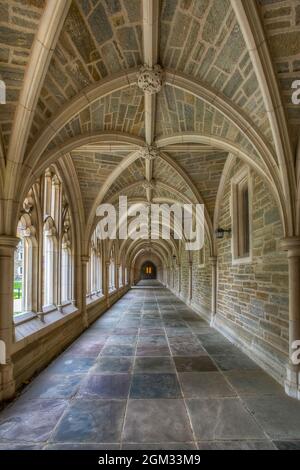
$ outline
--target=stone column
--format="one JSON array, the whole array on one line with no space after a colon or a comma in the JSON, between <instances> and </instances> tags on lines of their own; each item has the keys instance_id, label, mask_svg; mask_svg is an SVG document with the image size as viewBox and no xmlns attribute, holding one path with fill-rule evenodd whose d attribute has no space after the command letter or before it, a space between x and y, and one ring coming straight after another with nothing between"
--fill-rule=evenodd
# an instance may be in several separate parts
<instances>
[{"instance_id":1,"label":"stone column","mask_svg":"<svg viewBox=\"0 0 300 470\"><path fill-rule=\"evenodd\" d=\"M189 283L188 298L188 302L191 303L192 301L192 291L193 287L192 278L192 269L193 265L192 261L189 261Z\"/></svg>"},{"instance_id":2,"label":"stone column","mask_svg":"<svg viewBox=\"0 0 300 470\"><path fill-rule=\"evenodd\" d=\"M131 267L130 272L130 279L129 281L131 286L134 286L135 284L134 273L134 269L135 268Z\"/></svg>"},{"instance_id":3,"label":"stone column","mask_svg":"<svg viewBox=\"0 0 300 470\"><path fill-rule=\"evenodd\" d=\"M109 292L110 282L109 275L110 261L105 261L104 284L104 294L107 300L107 305L109 301Z\"/></svg>"},{"instance_id":4,"label":"stone column","mask_svg":"<svg viewBox=\"0 0 300 470\"><path fill-rule=\"evenodd\" d=\"M118 292L119 288L119 276L120 264L116 264L115 267L115 288Z\"/></svg>"},{"instance_id":5,"label":"stone column","mask_svg":"<svg viewBox=\"0 0 300 470\"><path fill-rule=\"evenodd\" d=\"M300 331L300 237L285 238L282 243L282 248L287 251L289 270L289 361L287 365L287 374L285 384L285 391L290 396L300 400L300 364L295 364L293 361L293 355L297 349L299 351Z\"/></svg>"},{"instance_id":6,"label":"stone column","mask_svg":"<svg viewBox=\"0 0 300 470\"><path fill-rule=\"evenodd\" d=\"M167 266L167 286L168 288L172 287L170 285L170 266Z\"/></svg>"},{"instance_id":7,"label":"stone column","mask_svg":"<svg viewBox=\"0 0 300 470\"><path fill-rule=\"evenodd\" d=\"M181 266L182 265L178 264L178 293L180 296L181 292Z\"/></svg>"},{"instance_id":8,"label":"stone column","mask_svg":"<svg viewBox=\"0 0 300 470\"><path fill-rule=\"evenodd\" d=\"M56 267L57 271L56 278L57 282L56 289L56 295L57 307L58 311L62 313L63 312L62 303L62 275L61 277L62 269L62 244L60 240L57 249L57 265Z\"/></svg>"},{"instance_id":9,"label":"stone column","mask_svg":"<svg viewBox=\"0 0 300 470\"><path fill-rule=\"evenodd\" d=\"M213 256L209 258L209 259L211 263L212 273L212 289L211 308L211 326L213 326L217 309L217 256Z\"/></svg>"},{"instance_id":10,"label":"stone column","mask_svg":"<svg viewBox=\"0 0 300 470\"><path fill-rule=\"evenodd\" d=\"M1 235L0 238L0 319L0 353L0 400L5 400L11 398L15 392L15 384L13 374L13 366L11 358L12 350L12 346L14 339L13 312L13 289L14 267L14 254L16 247L19 242L19 238Z\"/></svg>"},{"instance_id":11,"label":"stone column","mask_svg":"<svg viewBox=\"0 0 300 470\"><path fill-rule=\"evenodd\" d=\"M86 299L87 293L87 268L89 260L89 256L82 255L81 258L81 268L82 274L81 278L82 282L82 289L81 304L82 312L83 324L84 328L88 328L89 324L88 320L87 307Z\"/></svg>"}]
</instances>

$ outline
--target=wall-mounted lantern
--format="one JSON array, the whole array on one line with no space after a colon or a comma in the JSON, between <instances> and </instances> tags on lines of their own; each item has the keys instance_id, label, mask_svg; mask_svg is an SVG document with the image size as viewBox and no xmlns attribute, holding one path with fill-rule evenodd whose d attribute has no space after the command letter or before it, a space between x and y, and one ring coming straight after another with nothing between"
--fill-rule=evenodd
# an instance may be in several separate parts
<instances>
[{"instance_id":1,"label":"wall-mounted lantern","mask_svg":"<svg viewBox=\"0 0 300 470\"><path fill-rule=\"evenodd\" d=\"M229 233L229 234L231 233L231 229L225 229L218 227L215 232L215 235L217 239L223 239L225 233Z\"/></svg>"}]
</instances>

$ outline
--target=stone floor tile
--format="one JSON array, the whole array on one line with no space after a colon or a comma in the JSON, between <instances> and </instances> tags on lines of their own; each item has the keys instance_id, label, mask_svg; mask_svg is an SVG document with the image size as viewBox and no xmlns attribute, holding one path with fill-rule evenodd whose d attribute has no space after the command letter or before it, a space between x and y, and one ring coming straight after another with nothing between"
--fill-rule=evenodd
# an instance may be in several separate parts
<instances>
[{"instance_id":1,"label":"stone floor tile","mask_svg":"<svg viewBox=\"0 0 300 470\"><path fill-rule=\"evenodd\" d=\"M95 443L117 443L121 442L121 435L126 404L126 400L85 400L81 399L72 403L70 407L61 420L51 440L53 442L79 443L83 444L88 442Z\"/></svg>"},{"instance_id":2,"label":"stone floor tile","mask_svg":"<svg viewBox=\"0 0 300 470\"><path fill-rule=\"evenodd\" d=\"M173 356L198 356L205 355L207 354L200 344L191 344L187 342L188 343L170 344L170 348Z\"/></svg>"},{"instance_id":3,"label":"stone floor tile","mask_svg":"<svg viewBox=\"0 0 300 470\"><path fill-rule=\"evenodd\" d=\"M64 400L53 399L29 400L25 401L23 396L2 412L0 416L0 442L7 441L17 441L35 443L47 441L51 433L61 417L63 413L67 408L68 402Z\"/></svg>"},{"instance_id":4,"label":"stone floor tile","mask_svg":"<svg viewBox=\"0 0 300 470\"><path fill-rule=\"evenodd\" d=\"M128 373L132 371L133 365L134 357L114 357L100 356L97 360L94 365L90 370L90 374L98 374L119 373Z\"/></svg>"},{"instance_id":5,"label":"stone floor tile","mask_svg":"<svg viewBox=\"0 0 300 470\"><path fill-rule=\"evenodd\" d=\"M106 345L102 350L100 355L103 356L119 356L117 357L124 356L133 356L135 348L132 346L124 345Z\"/></svg>"},{"instance_id":6,"label":"stone floor tile","mask_svg":"<svg viewBox=\"0 0 300 470\"><path fill-rule=\"evenodd\" d=\"M24 389L23 393L25 398L29 399L42 398L63 398L68 399L74 396L79 388L80 384L82 380L85 375L64 375L66 376L60 374L56 375L52 374L42 374L33 380L31 384Z\"/></svg>"},{"instance_id":7,"label":"stone floor tile","mask_svg":"<svg viewBox=\"0 0 300 470\"><path fill-rule=\"evenodd\" d=\"M123 438L123 442L128 443L166 443L171 442L176 443L193 442L193 436L189 421L183 401L183 400L154 399L152 400L129 400L126 416Z\"/></svg>"},{"instance_id":8,"label":"stone floor tile","mask_svg":"<svg viewBox=\"0 0 300 470\"><path fill-rule=\"evenodd\" d=\"M135 346L137 340L137 336L127 335L112 335L107 339L106 344L107 345L124 345Z\"/></svg>"},{"instance_id":9,"label":"stone floor tile","mask_svg":"<svg viewBox=\"0 0 300 470\"><path fill-rule=\"evenodd\" d=\"M76 398L105 399L127 399L131 380L131 375L129 374L98 375L93 375L89 374L86 378L81 385L78 393Z\"/></svg>"},{"instance_id":10,"label":"stone floor tile","mask_svg":"<svg viewBox=\"0 0 300 470\"><path fill-rule=\"evenodd\" d=\"M185 372L183 373L179 373L179 381L183 392L184 398L203 398L226 397L232 397L237 396L236 392L233 389L228 383L220 372Z\"/></svg>"},{"instance_id":11,"label":"stone floor tile","mask_svg":"<svg viewBox=\"0 0 300 470\"><path fill-rule=\"evenodd\" d=\"M194 399L186 400L191 420L195 435L198 440L246 440L265 439L266 437L261 429L249 412L246 411L239 399L233 398L227 398L223 399Z\"/></svg>"},{"instance_id":12,"label":"stone floor tile","mask_svg":"<svg viewBox=\"0 0 300 470\"><path fill-rule=\"evenodd\" d=\"M240 370L260 370L260 367L253 361L241 352L237 353L238 354L214 355L212 356L214 361L217 365L219 369L223 371Z\"/></svg>"},{"instance_id":13,"label":"stone floor tile","mask_svg":"<svg viewBox=\"0 0 300 470\"><path fill-rule=\"evenodd\" d=\"M149 346L141 344L137 346L136 352L136 356L151 356L149 357L156 356L162 356L160 357L166 356L170 356L171 354L170 350L168 346L161 346L149 345Z\"/></svg>"},{"instance_id":14,"label":"stone floor tile","mask_svg":"<svg viewBox=\"0 0 300 470\"><path fill-rule=\"evenodd\" d=\"M134 374L141 373L175 373L175 367L173 362L170 357L136 357L134 367Z\"/></svg>"},{"instance_id":15,"label":"stone floor tile","mask_svg":"<svg viewBox=\"0 0 300 470\"><path fill-rule=\"evenodd\" d=\"M112 450L120 450L120 445L119 443L113 444L115 443L100 444L84 443L86 444L76 443L58 443L54 444L47 444L44 448L43 450L93 450L97 451Z\"/></svg>"},{"instance_id":16,"label":"stone floor tile","mask_svg":"<svg viewBox=\"0 0 300 470\"><path fill-rule=\"evenodd\" d=\"M181 397L181 393L176 374L157 374L134 374L133 377L130 392L130 399L165 398L177 398Z\"/></svg>"},{"instance_id":17,"label":"stone floor tile","mask_svg":"<svg viewBox=\"0 0 300 470\"><path fill-rule=\"evenodd\" d=\"M50 365L47 369L47 373L56 374L80 374L87 373L94 363L96 358L74 357L70 357L70 355L62 355Z\"/></svg>"},{"instance_id":18,"label":"stone floor tile","mask_svg":"<svg viewBox=\"0 0 300 470\"><path fill-rule=\"evenodd\" d=\"M255 397L243 397L243 401L246 403L247 407L251 412L267 434L273 440L280 440L284 439L289 440L300 440L300 402L292 398L285 396L257 396Z\"/></svg>"},{"instance_id":19,"label":"stone floor tile","mask_svg":"<svg viewBox=\"0 0 300 470\"><path fill-rule=\"evenodd\" d=\"M284 391L282 387L271 377L262 370L236 370L234 371L229 371L224 373L227 379L240 396L245 395L275 395L277 394L284 395Z\"/></svg>"},{"instance_id":20,"label":"stone floor tile","mask_svg":"<svg viewBox=\"0 0 300 470\"><path fill-rule=\"evenodd\" d=\"M267 440L255 441L248 440L244 441L235 440L233 441L229 440L227 441L202 441L197 443L199 450L276 450L276 448L272 442Z\"/></svg>"},{"instance_id":21,"label":"stone floor tile","mask_svg":"<svg viewBox=\"0 0 300 470\"><path fill-rule=\"evenodd\" d=\"M217 371L217 367L209 356L196 356L192 357L186 356L175 356L173 357L177 372L204 372Z\"/></svg>"},{"instance_id":22,"label":"stone floor tile","mask_svg":"<svg viewBox=\"0 0 300 470\"><path fill-rule=\"evenodd\" d=\"M197 449L196 444L191 442L192 443L157 443L153 444L145 443L125 443L121 446L122 450L195 450Z\"/></svg>"},{"instance_id":23,"label":"stone floor tile","mask_svg":"<svg viewBox=\"0 0 300 470\"><path fill-rule=\"evenodd\" d=\"M279 450L300 450L300 440L296 440L288 441L283 440L281 441L274 441L274 446Z\"/></svg>"}]
</instances>

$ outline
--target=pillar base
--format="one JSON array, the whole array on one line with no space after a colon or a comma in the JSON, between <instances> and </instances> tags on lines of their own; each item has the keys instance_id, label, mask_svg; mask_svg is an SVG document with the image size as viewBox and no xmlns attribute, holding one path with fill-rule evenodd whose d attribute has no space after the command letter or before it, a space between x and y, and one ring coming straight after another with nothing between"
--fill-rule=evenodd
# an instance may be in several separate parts
<instances>
[{"instance_id":1,"label":"pillar base","mask_svg":"<svg viewBox=\"0 0 300 470\"><path fill-rule=\"evenodd\" d=\"M15 382L13 376L13 366L10 362L9 364L4 364L0 365L0 401L2 401L10 399L15 395Z\"/></svg>"},{"instance_id":2,"label":"pillar base","mask_svg":"<svg viewBox=\"0 0 300 470\"><path fill-rule=\"evenodd\" d=\"M285 386L285 391L287 395L293 398L300 400L300 365L296 365L288 364L287 367L287 374L286 379L284 384Z\"/></svg>"},{"instance_id":3,"label":"pillar base","mask_svg":"<svg viewBox=\"0 0 300 470\"><path fill-rule=\"evenodd\" d=\"M45 313L41 311L42 312L37 312L37 315L38 317L41 321L42 322L44 323L45 321L44 316L45 318Z\"/></svg>"}]
</instances>

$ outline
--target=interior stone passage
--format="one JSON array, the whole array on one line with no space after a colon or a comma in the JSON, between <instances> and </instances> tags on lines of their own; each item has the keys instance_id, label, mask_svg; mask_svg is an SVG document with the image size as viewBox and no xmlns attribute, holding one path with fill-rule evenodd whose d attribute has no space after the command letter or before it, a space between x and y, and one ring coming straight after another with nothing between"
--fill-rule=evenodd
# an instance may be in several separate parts
<instances>
[{"instance_id":1,"label":"interior stone passage","mask_svg":"<svg viewBox=\"0 0 300 470\"><path fill-rule=\"evenodd\" d=\"M300 448L300 170L300 6L298 0L0 0L0 448L148 447L163 448ZM203 206L204 244L188 251L189 237L174 214L179 211L193 230L198 222L187 208ZM117 222L107 238L104 221L109 207ZM155 206L159 218L151 215Z\"/></svg>"}]
</instances>

